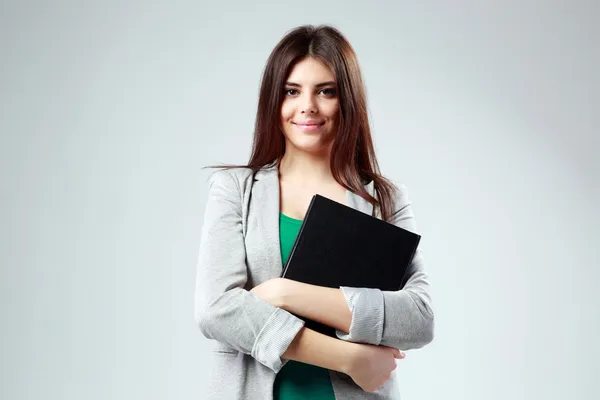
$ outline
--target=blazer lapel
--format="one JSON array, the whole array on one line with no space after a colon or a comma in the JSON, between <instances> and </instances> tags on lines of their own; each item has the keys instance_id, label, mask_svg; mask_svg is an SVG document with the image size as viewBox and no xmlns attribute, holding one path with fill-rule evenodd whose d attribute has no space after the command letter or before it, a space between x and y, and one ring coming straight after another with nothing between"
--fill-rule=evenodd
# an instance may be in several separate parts
<instances>
[{"instance_id":1,"label":"blazer lapel","mask_svg":"<svg viewBox=\"0 0 600 400\"><path fill-rule=\"evenodd\" d=\"M267 265L272 268L271 275L281 274L282 270L282 262L280 245L279 226L280 197L279 178L278 170L275 165L271 167L264 167L256 172L253 194L254 197L253 202L258 209L257 218L262 238L261 244L267 258Z\"/></svg>"}]
</instances>

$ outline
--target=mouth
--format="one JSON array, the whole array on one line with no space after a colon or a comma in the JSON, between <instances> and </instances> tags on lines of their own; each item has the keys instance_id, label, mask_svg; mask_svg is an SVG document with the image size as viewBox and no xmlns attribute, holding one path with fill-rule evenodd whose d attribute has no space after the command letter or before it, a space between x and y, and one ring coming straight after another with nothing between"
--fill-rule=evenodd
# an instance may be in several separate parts
<instances>
[{"instance_id":1,"label":"mouth","mask_svg":"<svg viewBox=\"0 0 600 400\"><path fill-rule=\"evenodd\" d=\"M319 130L325 123L326 122L322 122L318 123L302 123L304 124L298 123L292 123L295 125L300 129L304 131L312 131Z\"/></svg>"},{"instance_id":2,"label":"mouth","mask_svg":"<svg viewBox=\"0 0 600 400\"><path fill-rule=\"evenodd\" d=\"M321 126L325 124L325 122L316 122L298 123L292 122L293 124L298 126L301 127L310 127Z\"/></svg>"}]
</instances>

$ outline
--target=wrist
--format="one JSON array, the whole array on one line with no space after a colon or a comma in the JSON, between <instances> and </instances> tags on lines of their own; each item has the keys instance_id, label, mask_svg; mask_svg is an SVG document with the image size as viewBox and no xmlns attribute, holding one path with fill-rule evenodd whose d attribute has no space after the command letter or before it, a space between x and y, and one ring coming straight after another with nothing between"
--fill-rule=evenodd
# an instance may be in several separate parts
<instances>
[{"instance_id":1,"label":"wrist","mask_svg":"<svg viewBox=\"0 0 600 400\"><path fill-rule=\"evenodd\" d=\"M345 374L349 375L353 369L357 359L357 356L360 345L352 342L347 342L339 339L339 344L343 347L340 352L341 356L338 358L339 364L337 370Z\"/></svg>"},{"instance_id":2,"label":"wrist","mask_svg":"<svg viewBox=\"0 0 600 400\"><path fill-rule=\"evenodd\" d=\"M279 280L277 300L277 307L285 310L289 312L289 306L291 296L292 298L292 294L294 287L294 281L284 278L280 278Z\"/></svg>"},{"instance_id":3,"label":"wrist","mask_svg":"<svg viewBox=\"0 0 600 400\"><path fill-rule=\"evenodd\" d=\"M314 331L304 327L299 332L282 356L285 359L293 360L318 366L343 373L349 375L360 364L359 353L362 345L333 338Z\"/></svg>"}]
</instances>

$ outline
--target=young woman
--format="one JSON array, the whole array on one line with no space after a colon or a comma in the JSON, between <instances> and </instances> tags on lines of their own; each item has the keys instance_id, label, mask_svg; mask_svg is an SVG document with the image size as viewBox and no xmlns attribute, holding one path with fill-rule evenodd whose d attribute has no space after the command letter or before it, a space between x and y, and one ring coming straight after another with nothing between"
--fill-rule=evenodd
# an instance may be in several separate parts
<instances>
[{"instance_id":1,"label":"young woman","mask_svg":"<svg viewBox=\"0 0 600 400\"><path fill-rule=\"evenodd\" d=\"M196 320L203 335L213 341L207 399L281 400L304 399L400 399L396 374L396 359L404 358L403 350L421 348L433 340L434 325L428 278L419 249L413 260L408 281L401 291L391 292L355 287L325 288L279 278L312 196L317 193L414 232L415 222L405 186L397 187L380 175L369 128L365 93L357 58L350 44L336 28L326 25L315 27L308 25L289 31L276 46L268 59L261 85L252 153L248 165L223 167L211 175L200 246L196 286ZM337 339L308 329L298 315L335 327Z\"/></svg>"}]
</instances>

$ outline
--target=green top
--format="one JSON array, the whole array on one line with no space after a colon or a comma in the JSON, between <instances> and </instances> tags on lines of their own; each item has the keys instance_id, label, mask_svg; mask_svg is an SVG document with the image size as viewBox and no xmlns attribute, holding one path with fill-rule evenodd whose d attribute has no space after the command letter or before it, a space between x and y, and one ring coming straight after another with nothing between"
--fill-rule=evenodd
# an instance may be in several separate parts
<instances>
[{"instance_id":1,"label":"green top","mask_svg":"<svg viewBox=\"0 0 600 400\"><path fill-rule=\"evenodd\" d=\"M302 400L306 399L317 400L335 400L334 392L331 383L328 370L314 365L289 360L279 372L276 377L274 385L274 400ZM286 264L302 223L302 220L294 219L285 215L280 212L280 247L283 266Z\"/></svg>"}]
</instances>

